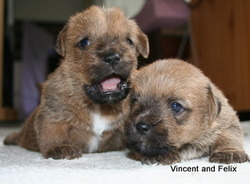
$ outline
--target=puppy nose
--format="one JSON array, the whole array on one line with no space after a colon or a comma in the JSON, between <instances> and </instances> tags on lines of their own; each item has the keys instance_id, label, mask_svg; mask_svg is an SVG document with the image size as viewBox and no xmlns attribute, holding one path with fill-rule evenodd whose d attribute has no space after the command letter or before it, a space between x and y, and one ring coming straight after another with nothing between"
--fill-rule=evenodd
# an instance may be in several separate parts
<instances>
[{"instance_id":1,"label":"puppy nose","mask_svg":"<svg viewBox=\"0 0 250 184\"><path fill-rule=\"evenodd\" d=\"M143 122L138 122L136 125L136 127L137 131L141 133L145 133L149 132L150 128L151 130L151 125L149 123Z\"/></svg>"},{"instance_id":2,"label":"puppy nose","mask_svg":"<svg viewBox=\"0 0 250 184\"><path fill-rule=\"evenodd\" d=\"M105 53L103 60L104 58L104 61L112 66L117 65L120 60L120 55L117 53L107 53L106 55Z\"/></svg>"}]
</instances>

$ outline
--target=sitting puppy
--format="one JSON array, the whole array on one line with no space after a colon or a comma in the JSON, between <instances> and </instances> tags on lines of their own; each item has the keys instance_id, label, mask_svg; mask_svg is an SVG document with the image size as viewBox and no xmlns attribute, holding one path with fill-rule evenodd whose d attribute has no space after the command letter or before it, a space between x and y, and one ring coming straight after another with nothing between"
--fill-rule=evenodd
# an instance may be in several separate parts
<instances>
[{"instance_id":1,"label":"sitting puppy","mask_svg":"<svg viewBox=\"0 0 250 184\"><path fill-rule=\"evenodd\" d=\"M34 151L40 151L45 158L64 159L62 158L72 159L80 157L82 153L99 152L122 149L124 146L124 138L121 130L123 126L120 120L122 117L122 101L127 95L129 91L129 87L128 82L130 77L130 73L137 68L137 58L140 54L147 58L149 50L147 37L141 31L134 21L127 18L120 9L114 8L107 9L94 6L73 16L70 19L58 36L57 45L56 49L63 58L61 64L43 85L42 92L41 103L28 118L20 132L9 135L3 142L8 145L15 144Z\"/></svg>"},{"instance_id":2,"label":"sitting puppy","mask_svg":"<svg viewBox=\"0 0 250 184\"><path fill-rule=\"evenodd\" d=\"M223 163L240 163L249 161L249 158L243 149L242 134L240 124L235 112L229 104L227 100L222 93L200 70L188 63L175 59L157 61L139 70L132 77L132 88L128 98L125 102L125 109L129 108L127 112L127 120L125 124L125 130L128 147L132 150L133 156L145 163L172 164L184 160L197 158L210 155L209 161Z\"/></svg>"}]
</instances>

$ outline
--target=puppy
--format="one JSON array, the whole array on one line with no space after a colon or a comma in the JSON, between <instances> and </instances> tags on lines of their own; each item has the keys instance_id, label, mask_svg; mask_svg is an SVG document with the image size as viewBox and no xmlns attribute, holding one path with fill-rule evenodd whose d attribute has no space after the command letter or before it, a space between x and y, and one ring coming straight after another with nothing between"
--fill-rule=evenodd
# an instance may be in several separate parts
<instances>
[{"instance_id":1,"label":"puppy","mask_svg":"<svg viewBox=\"0 0 250 184\"><path fill-rule=\"evenodd\" d=\"M15 144L30 150L41 152L45 158L64 159L72 159L80 157L83 153L100 152L123 149L124 145L124 139L121 131L122 101L128 94L129 90L128 82L130 77L130 73L137 68L137 58L140 54L147 58L149 49L147 36L142 32L134 21L127 18L120 9L114 8L107 9L93 6L88 9L77 14L71 17L68 22L58 36L56 48L58 53L63 57L61 64L54 73L50 75L48 79L43 85L42 92L41 103L28 118L20 132L9 135L4 141L5 145Z\"/></svg>"},{"instance_id":2,"label":"puppy","mask_svg":"<svg viewBox=\"0 0 250 184\"><path fill-rule=\"evenodd\" d=\"M242 134L240 124L235 112L229 104L227 100L222 93L200 70L188 63L175 59L157 61L137 71L132 77L132 88L130 93L124 104L127 110L127 120L125 124L125 130L127 143L128 147L132 150L134 158L138 159L147 164L153 163L168 164L172 164L184 160L197 158L210 155L209 161L221 163L240 163L249 161L249 158L243 149Z\"/></svg>"}]
</instances>

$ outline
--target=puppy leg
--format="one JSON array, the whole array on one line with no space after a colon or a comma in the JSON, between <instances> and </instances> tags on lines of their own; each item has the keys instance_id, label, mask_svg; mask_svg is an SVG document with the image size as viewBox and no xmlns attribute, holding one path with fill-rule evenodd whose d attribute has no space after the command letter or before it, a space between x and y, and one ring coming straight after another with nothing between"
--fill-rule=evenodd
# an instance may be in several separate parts
<instances>
[{"instance_id":1,"label":"puppy leg","mask_svg":"<svg viewBox=\"0 0 250 184\"><path fill-rule=\"evenodd\" d=\"M102 137L105 141L101 143L97 152L101 152L114 151L121 150L125 149L125 141L124 136L122 132L123 131L117 130L116 131L108 132L104 133L103 137Z\"/></svg>"},{"instance_id":2,"label":"puppy leg","mask_svg":"<svg viewBox=\"0 0 250 184\"><path fill-rule=\"evenodd\" d=\"M20 134L21 133L16 132L14 133L12 133L5 138L4 140L4 144L7 145L18 145L19 144Z\"/></svg>"},{"instance_id":3,"label":"puppy leg","mask_svg":"<svg viewBox=\"0 0 250 184\"><path fill-rule=\"evenodd\" d=\"M215 143L212 149L212 153L209 159L210 162L224 163L228 164L233 163L241 163L245 162L250 161L248 155L244 152L242 142L241 130L239 126L237 125L232 125L226 130L221 134L220 134Z\"/></svg>"},{"instance_id":4,"label":"puppy leg","mask_svg":"<svg viewBox=\"0 0 250 184\"><path fill-rule=\"evenodd\" d=\"M177 163L181 161L180 158L179 154L176 152L171 152L166 155L161 155L157 157L156 158L158 164L167 165L169 165Z\"/></svg>"},{"instance_id":5,"label":"puppy leg","mask_svg":"<svg viewBox=\"0 0 250 184\"><path fill-rule=\"evenodd\" d=\"M85 141L89 136L87 135L86 130L82 130L69 124L57 122L58 123L49 122L51 123L46 123L42 128L39 134L39 142L40 150L45 158L62 159L72 159L81 157L81 156L83 152L86 147L86 145L84 145Z\"/></svg>"},{"instance_id":6,"label":"puppy leg","mask_svg":"<svg viewBox=\"0 0 250 184\"><path fill-rule=\"evenodd\" d=\"M27 149L34 151L39 151L38 143L37 142L36 133L34 129L34 118L37 110L35 110L28 118L24 124L20 132L16 133L13 133L7 136L4 140L4 144L7 145L18 145Z\"/></svg>"}]
</instances>

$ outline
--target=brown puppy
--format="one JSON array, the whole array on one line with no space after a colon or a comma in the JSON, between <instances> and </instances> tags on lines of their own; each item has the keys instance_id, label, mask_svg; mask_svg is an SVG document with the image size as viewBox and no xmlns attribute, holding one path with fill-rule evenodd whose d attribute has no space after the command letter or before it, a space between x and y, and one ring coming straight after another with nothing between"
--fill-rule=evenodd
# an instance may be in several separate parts
<instances>
[{"instance_id":1,"label":"brown puppy","mask_svg":"<svg viewBox=\"0 0 250 184\"><path fill-rule=\"evenodd\" d=\"M135 153L136 159L140 160L144 163L151 163L172 164L184 160L197 158L210 155L209 162L230 163L240 163L249 161L247 154L243 151L242 135L240 124L235 112L229 104L227 100L219 89L197 68L183 61L174 59L157 61L139 70L132 77L132 89L126 102L126 106L131 107L127 113L127 121L125 124L125 128L127 143L129 147Z\"/></svg>"},{"instance_id":2,"label":"brown puppy","mask_svg":"<svg viewBox=\"0 0 250 184\"><path fill-rule=\"evenodd\" d=\"M63 56L61 64L54 73L50 76L43 86L41 103L26 121L20 133L10 134L4 141L5 144L16 144L28 149L41 152L45 158L50 158L59 159L66 158L71 159L80 157L82 153L99 152L122 149L124 145L124 140L120 130L121 122L121 102L127 95L129 90L128 83L131 71L137 69L137 56L141 55L147 58L149 50L147 37L141 31L133 20L127 19L121 10L116 8L106 9L93 6L88 9L73 16L70 19L58 36L57 45L57 52Z\"/></svg>"}]
</instances>

